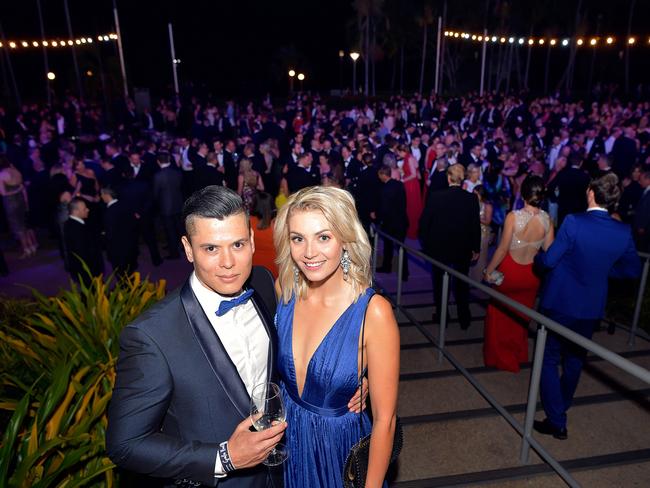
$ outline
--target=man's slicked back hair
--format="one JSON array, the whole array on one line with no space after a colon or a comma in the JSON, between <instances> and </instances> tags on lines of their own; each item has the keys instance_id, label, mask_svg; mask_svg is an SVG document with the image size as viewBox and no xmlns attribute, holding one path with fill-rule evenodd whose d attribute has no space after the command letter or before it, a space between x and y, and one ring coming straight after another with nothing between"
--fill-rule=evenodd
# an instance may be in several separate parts
<instances>
[{"instance_id":1,"label":"man's slicked back hair","mask_svg":"<svg viewBox=\"0 0 650 488\"><path fill-rule=\"evenodd\" d=\"M211 185L193 193L184 203L182 215L186 233L188 237L193 233L193 218L208 218L222 220L233 215L241 214L245 214L248 223L248 216L241 197L234 191L225 187L216 185Z\"/></svg>"}]
</instances>

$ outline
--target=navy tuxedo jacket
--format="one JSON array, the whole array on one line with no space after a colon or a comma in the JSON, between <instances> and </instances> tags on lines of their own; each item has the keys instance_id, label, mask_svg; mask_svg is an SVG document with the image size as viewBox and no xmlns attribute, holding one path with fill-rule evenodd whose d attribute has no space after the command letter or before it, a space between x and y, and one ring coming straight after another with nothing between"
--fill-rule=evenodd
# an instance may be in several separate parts
<instances>
[{"instance_id":1,"label":"navy tuxedo jacket","mask_svg":"<svg viewBox=\"0 0 650 488\"><path fill-rule=\"evenodd\" d=\"M552 310L577 319L598 319L603 317L607 296L608 278L635 278L640 274L641 266L634 244L629 226L614 219L605 211L594 211L568 215L561 226L555 240L546 252L540 252L535 259L538 264L551 270L545 281L541 297L540 308Z\"/></svg>"},{"instance_id":2,"label":"navy tuxedo jacket","mask_svg":"<svg viewBox=\"0 0 650 488\"><path fill-rule=\"evenodd\" d=\"M235 488L262 488L267 486L268 467L263 466L234 472L223 478L214 478L215 463L219 443L228 439L238 424L250 415L249 396L242 380L190 287L189 280L182 287L148 310L124 329L120 337L120 354L117 366L117 377L108 413L108 428L106 438L108 455L119 467L150 476L168 479L162 484L173 487L174 480ZM274 379L275 332L271 314L275 309L272 278L264 268L255 268L250 283L255 290L252 300L270 337L269 370L270 380ZM255 287L260 275L263 283L259 290Z\"/></svg>"}]
</instances>

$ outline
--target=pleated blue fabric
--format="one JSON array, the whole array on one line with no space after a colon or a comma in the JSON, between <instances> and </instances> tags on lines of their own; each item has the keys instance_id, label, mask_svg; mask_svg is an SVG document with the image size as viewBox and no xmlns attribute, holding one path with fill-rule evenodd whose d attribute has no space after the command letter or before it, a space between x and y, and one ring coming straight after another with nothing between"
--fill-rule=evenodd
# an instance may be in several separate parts
<instances>
[{"instance_id":1,"label":"pleated blue fabric","mask_svg":"<svg viewBox=\"0 0 650 488\"><path fill-rule=\"evenodd\" d=\"M278 367L287 413L287 428L285 442L289 455L284 465L285 488L341 488L343 467L351 447L371 431L371 424L367 415L363 413L363 428L360 423L359 414L349 413L347 405L358 387L358 345L362 323L368 303L375 291L369 288L342 313L316 350L309 362L302 396L299 395L293 358L292 338L295 297L285 304L281 302L277 308L276 323L278 334Z\"/></svg>"}]
</instances>

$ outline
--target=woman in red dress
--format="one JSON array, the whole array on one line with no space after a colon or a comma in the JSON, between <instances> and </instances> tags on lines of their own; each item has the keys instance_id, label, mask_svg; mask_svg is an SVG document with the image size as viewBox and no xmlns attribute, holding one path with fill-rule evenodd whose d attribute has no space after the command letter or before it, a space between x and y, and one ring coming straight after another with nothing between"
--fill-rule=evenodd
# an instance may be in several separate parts
<instances>
[{"instance_id":1,"label":"woman in red dress","mask_svg":"<svg viewBox=\"0 0 650 488\"><path fill-rule=\"evenodd\" d=\"M542 178L535 176L528 176L522 185L521 193L525 203L523 209L513 211L507 215L501 240L485 272L485 280L494 284L497 273L492 273L497 269L503 276L503 281L497 288L499 292L528 307L533 308L540 283L539 278L533 273L533 261L540 248L547 249L553 241L554 235L549 216L540 207L544 199L544 186ZM513 310L502 303L492 300L488 306L485 322L484 359L485 365L512 372L519 372L521 363L528 362L528 325L530 318Z\"/></svg>"},{"instance_id":2,"label":"woman in red dress","mask_svg":"<svg viewBox=\"0 0 650 488\"><path fill-rule=\"evenodd\" d=\"M407 233L407 237L417 240L418 234L418 224L423 207L420 185L419 181L420 177L418 169L418 164L415 158L411 153L407 145L402 144L398 146L397 153L401 160L397 165L401 164L402 181L404 185L406 196L407 212L409 223Z\"/></svg>"}]
</instances>

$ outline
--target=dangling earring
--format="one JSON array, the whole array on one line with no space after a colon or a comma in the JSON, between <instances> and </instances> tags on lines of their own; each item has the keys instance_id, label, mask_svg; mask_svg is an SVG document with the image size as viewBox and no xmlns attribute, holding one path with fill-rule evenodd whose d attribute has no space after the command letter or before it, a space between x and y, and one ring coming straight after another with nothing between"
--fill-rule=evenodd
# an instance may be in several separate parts
<instances>
[{"instance_id":1,"label":"dangling earring","mask_svg":"<svg viewBox=\"0 0 650 488\"><path fill-rule=\"evenodd\" d=\"M294 277L294 284L297 285L298 285L299 281L299 277L300 273L299 268L294 265L293 269Z\"/></svg>"},{"instance_id":2,"label":"dangling earring","mask_svg":"<svg viewBox=\"0 0 650 488\"><path fill-rule=\"evenodd\" d=\"M351 262L348 251L344 249L341 259L340 263L343 271L343 278L346 282L348 279L348 275L350 270Z\"/></svg>"}]
</instances>

